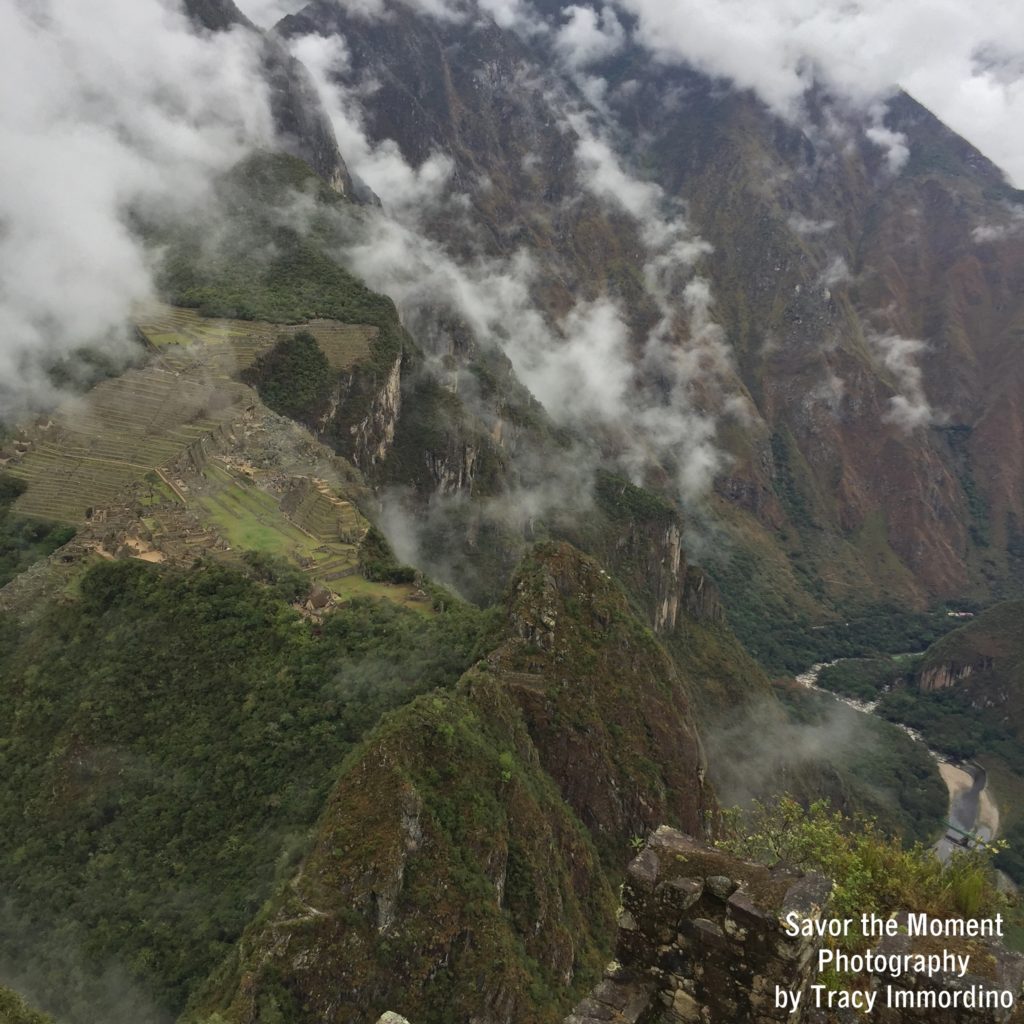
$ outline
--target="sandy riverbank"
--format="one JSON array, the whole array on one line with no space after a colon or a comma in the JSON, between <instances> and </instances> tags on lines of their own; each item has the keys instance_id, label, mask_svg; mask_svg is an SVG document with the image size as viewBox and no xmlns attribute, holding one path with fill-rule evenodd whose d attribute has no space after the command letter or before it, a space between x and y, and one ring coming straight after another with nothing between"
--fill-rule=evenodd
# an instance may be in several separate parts
<instances>
[{"instance_id":1,"label":"sandy riverbank","mask_svg":"<svg viewBox=\"0 0 1024 1024\"><path fill-rule=\"evenodd\" d=\"M939 770L950 796L950 821L967 831L976 831L989 840L998 834L1000 819L998 809L986 786L978 792L979 779L965 768L943 761L939 763ZM976 804L976 812L972 814Z\"/></svg>"}]
</instances>

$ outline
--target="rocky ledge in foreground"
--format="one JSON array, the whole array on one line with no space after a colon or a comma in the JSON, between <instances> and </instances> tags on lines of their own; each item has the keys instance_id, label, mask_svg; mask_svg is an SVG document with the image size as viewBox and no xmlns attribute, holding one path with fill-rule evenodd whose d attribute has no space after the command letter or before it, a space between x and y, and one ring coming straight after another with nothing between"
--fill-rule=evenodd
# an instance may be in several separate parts
<instances>
[{"instance_id":1,"label":"rocky ledge in foreground","mask_svg":"<svg viewBox=\"0 0 1024 1024\"><path fill-rule=\"evenodd\" d=\"M820 982L816 970L820 938L790 938L784 927L785 916L794 911L800 918L816 920L827 910L832 884L821 875L766 868L706 846L664 825L655 832L629 867L622 892L616 955L598 986L565 1018L565 1024L771 1024L778 1021L825 1023L869 1020L881 1024L927 1021L931 1024L991 1024L1022 1020L1021 1010L906 1010L882 1005L880 998L871 1013L832 1013L809 1006L808 986ZM988 965L984 978L871 978L871 991L887 984L951 991L969 981L983 991L1008 990L1020 995L1024 974L1024 958L991 941L973 950L976 962ZM803 994L796 1011L776 1005L776 989Z\"/></svg>"}]
</instances>

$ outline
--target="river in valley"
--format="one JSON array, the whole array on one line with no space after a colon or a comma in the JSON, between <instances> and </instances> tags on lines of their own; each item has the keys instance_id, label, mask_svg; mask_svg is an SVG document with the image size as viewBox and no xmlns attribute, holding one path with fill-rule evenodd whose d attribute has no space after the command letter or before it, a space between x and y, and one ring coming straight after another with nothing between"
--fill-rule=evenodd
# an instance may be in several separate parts
<instances>
[{"instance_id":1,"label":"river in valley","mask_svg":"<svg viewBox=\"0 0 1024 1024\"><path fill-rule=\"evenodd\" d=\"M983 767L975 763L953 763L928 747L929 752L938 764L938 768L949 795L946 832L935 845L936 854L944 861L948 860L953 851L964 848L964 833L970 833L987 841L997 836L999 825L999 810L988 788L987 775ZM795 677L799 684L847 705L864 714L874 714L878 702L865 702L841 696L817 685L823 669L839 664L839 660L815 664L810 669ZM907 726L892 722L921 744L925 741L920 733Z\"/></svg>"}]
</instances>

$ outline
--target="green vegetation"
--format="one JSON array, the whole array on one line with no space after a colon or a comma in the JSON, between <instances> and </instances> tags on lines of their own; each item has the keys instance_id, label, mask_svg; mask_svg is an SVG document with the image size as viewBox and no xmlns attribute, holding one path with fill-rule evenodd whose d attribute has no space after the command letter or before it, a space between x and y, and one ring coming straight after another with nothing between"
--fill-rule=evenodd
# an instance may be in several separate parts
<instances>
[{"instance_id":1,"label":"green vegetation","mask_svg":"<svg viewBox=\"0 0 1024 1024\"><path fill-rule=\"evenodd\" d=\"M775 479L776 491L790 520L798 529L814 527L813 513L805 495L805 487L800 486L794 464L801 460L799 449L788 431L776 432L771 435L770 441L775 470Z\"/></svg>"},{"instance_id":2,"label":"green vegetation","mask_svg":"<svg viewBox=\"0 0 1024 1024\"><path fill-rule=\"evenodd\" d=\"M679 515L676 509L662 497L645 488L635 486L627 480L601 469L596 476L595 497L602 510L613 519L668 524L678 520Z\"/></svg>"},{"instance_id":3,"label":"green vegetation","mask_svg":"<svg viewBox=\"0 0 1024 1024\"><path fill-rule=\"evenodd\" d=\"M0 985L0 1024L53 1024L52 1018L30 1008L18 994Z\"/></svg>"},{"instance_id":4,"label":"green vegetation","mask_svg":"<svg viewBox=\"0 0 1024 1024\"><path fill-rule=\"evenodd\" d=\"M915 655L903 655L886 658L865 658L845 660L822 670L818 678L818 685L842 696L868 702L878 699L883 692L911 678L919 657Z\"/></svg>"},{"instance_id":5,"label":"green vegetation","mask_svg":"<svg viewBox=\"0 0 1024 1024\"><path fill-rule=\"evenodd\" d=\"M958 760L971 759L984 752L992 752L1004 757L1015 770L1024 772L1024 753L1014 732L999 721L997 716L987 715L973 704L969 692L954 688L923 694L914 689L902 688L882 696L876 711L884 718L908 725L922 733L929 745L941 753Z\"/></svg>"},{"instance_id":6,"label":"green vegetation","mask_svg":"<svg viewBox=\"0 0 1024 1024\"><path fill-rule=\"evenodd\" d=\"M133 561L98 564L83 577L77 601L40 608L30 625L0 616L0 769L6 782L0 797L0 888L6 894L0 957L54 997L50 1009L72 1024L105 1019L101 968L115 959L159 1007L155 1021L181 1010L188 992L227 952L277 881L289 877L345 756L385 712L423 692L453 683L488 645L495 617L450 600L444 613L427 619L384 602L356 600L314 626L286 606L299 585L293 573L258 558L253 571L264 583L229 568L201 563L189 571L171 571ZM71 970L65 959L70 948L81 961Z\"/></svg>"},{"instance_id":7,"label":"green vegetation","mask_svg":"<svg viewBox=\"0 0 1024 1024\"><path fill-rule=\"evenodd\" d=\"M798 687L779 687L776 691L795 729L782 733L783 742L807 750L803 760L795 756L774 782L777 791L788 788L807 805L824 796L845 814L871 817L889 835L899 836L909 842L931 843L939 835L947 810L947 792L928 749L891 724L862 714L823 695Z\"/></svg>"},{"instance_id":8,"label":"green vegetation","mask_svg":"<svg viewBox=\"0 0 1024 1024\"><path fill-rule=\"evenodd\" d=\"M371 527L364 538L359 550L359 566L362 576L371 582L410 583L416 579L416 569L398 563L384 536L376 528Z\"/></svg>"},{"instance_id":9,"label":"green vegetation","mask_svg":"<svg viewBox=\"0 0 1024 1024\"><path fill-rule=\"evenodd\" d=\"M401 350L403 335L392 300L371 291L328 254L354 229L346 202L321 182L300 159L264 153L251 157L229 172L218 185L218 198L225 213L226 229L211 247L205 225L153 233L153 240L167 247L158 284L171 303L197 309L202 315L296 324L319 317L379 327L379 333L370 348L373 371L385 373ZM309 217L300 231L293 226L287 210L298 200L308 206Z\"/></svg>"},{"instance_id":10,"label":"green vegetation","mask_svg":"<svg viewBox=\"0 0 1024 1024\"><path fill-rule=\"evenodd\" d=\"M738 549L726 560L711 558L709 568L721 589L730 624L743 645L768 671L796 673L815 663L844 658L876 657L897 652L920 651L954 627L954 621L946 616L945 609L918 612L903 605L885 602L836 609L834 618L823 622L785 600L780 594L766 593L758 584L760 573L756 560L747 552Z\"/></svg>"},{"instance_id":11,"label":"green vegetation","mask_svg":"<svg viewBox=\"0 0 1024 1024\"><path fill-rule=\"evenodd\" d=\"M821 800L806 808L789 796L770 804L756 803L750 811L733 810L725 813L719 846L732 853L765 863L819 871L834 881L830 911L836 916L857 919L865 912L885 916L900 909L939 916L984 917L1002 907L1004 902L996 890L990 850L956 853L945 866L928 848L918 844L909 847L881 832L871 819L845 817ZM868 942L859 934L840 940L854 948L864 948Z\"/></svg>"},{"instance_id":12,"label":"green vegetation","mask_svg":"<svg viewBox=\"0 0 1024 1024\"><path fill-rule=\"evenodd\" d=\"M282 336L269 351L259 356L245 379L254 385L267 406L276 412L312 426L326 411L332 387L332 376L328 360L311 333L304 331L291 336Z\"/></svg>"},{"instance_id":13,"label":"green vegetation","mask_svg":"<svg viewBox=\"0 0 1024 1024\"><path fill-rule=\"evenodd\" d=\"M300 879L282 889L246 934L244 942L197 996L185 1019L196 1024L234 1019L247 1007L256 1007L260 1020L315 1024L331 1013L372 1018L389 1008L423 1024L442 1024L471 1018L481 1005L500 998L511 1019L554 1024L596 979L609 951L601 940L611 935L615 902L589 839L538 762L534 747L507 689L486 672L474 668L454 691L428 694L387 716L351 759L330 798ZM345 923L343 929L309 917L310 906ZM294 970L296 956L316 965L314 970ZM398 926L381 929L384 906ZM495 899L495 879L504 879L503 899ZM564 971L571 964L573 977L567 986Z\"/></svg>"},{"instance_id":14,"label":"green vegetation","mask_svg":"<svg viewBox=\"0 0 1024 1024\"><path fill-rule=\"evenodd\" d=\"M987 548L991 543L991 530L990 526L991 512L989 503L977 485L974 475L968 444L973 429L965 424L940 428L947 438L958 479L966 499L971 519L969 527L971 538L978 547Z\"/></svg>"},{"instance_id":15,"label":"green vegetation","mask_svg":"<svg viewBox=\"0 0 1024 1024\"><path fill-rule=\"evenodd\" d=\"M1024 746L1020 743L1024 730L1024 693L1020 685L1024 678L1024 602L1011 601L992 606L967 624L952 631L931 646L920 661L917 676L919 680L947 666L954 670L972 670L952 685L925 693L915 687L902 687L882 696L877 713L895 721L902 721L922 732L932 747L954 758L965 759L984 754L996 756L1011 769L1024 777Z\"/></svg>"},{"instance_id":16,"label":"green vegetation","mask_svg":"<svg viewBox=\"0 0 1024 1024\"><path fill-rule=\"evenodd\" d=\"M27 489L27 485L18 479L0 473L0 586L4 585L39 559L44 558L73 538L75 530L71 527L42 520L21 518L12 514L11 507L16 499Z\"/></svg>"}]
</instances>

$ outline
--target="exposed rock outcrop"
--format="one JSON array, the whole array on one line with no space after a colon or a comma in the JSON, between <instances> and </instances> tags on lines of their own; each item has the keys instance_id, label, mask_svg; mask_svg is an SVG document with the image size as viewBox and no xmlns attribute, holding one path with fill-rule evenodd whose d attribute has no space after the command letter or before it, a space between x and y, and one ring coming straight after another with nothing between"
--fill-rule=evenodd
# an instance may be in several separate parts
<instances>
[{"instance_id":1,"label":"exposed rock outcrop","mask_svg":"<svg viewBox=\"0 0 1024 1024\"><path fill-rule=\"evenodd\" d=\"M904 1009L897 997L875 1000L871 1012L847 1014L818 1007L808 990L811 983L820 984L816 956L824 940L817 937L789 937L784 926L784 916L794 912L799 920L815 920L827 914L831 883L820 875L769 869L710 848L673 829L659 827L629 867L621 895L616 952L602 982L566 1018L564 1024L765 1024L782 1021L834 1024L868 1020L877 1024L998 1024L1021 1021L1021 1009ZM1024 957L990 940L951 940L962 943L976 969L964 977L878 974L861 979L870 992L889 985L898 992L928 989L947 994L973 986L987 992L1008 991L1019 995L1024 981ZM881 940L877 953L902 955L934 951L927 941L902 934ZM776 1005L776 987L801 996L797 1008Z\"/></svg>"},{"instance_id":2,"label":"exposed rock outcrop","mask_svg":"<svg viewBox=\"0 0 1024 1024\"><path fill-rule=\"evenodd\" d=\"M684 598L687 614L696 622L707 624L718 624L724 622L724 613L717 586L703 570L696 566L690 566L687 571L684 589Z\"/></svg>"},{"instance_id":3,"label":"exposed rock outcrop","mask_svg":"<svg viewBox=\"0 0 1024 1024\"><path fill-rule=\"evenodd\" d=\"M776 985L790 991L803 991L810 981L809 960L815 950L812 941L787 937L780 916L791 911L811 920L820 916L832 887L822 876L769 869L713 850L674 830L663 827L656 830L629 867L622 891L616 957L601 985L566 1018L565 1024L645 1024L656 1021L665 1024L733 1024L791 1019L788 1008L775 1008L772 998Z\"/></svg>"},{"instance_id":4,"label":"exposed rock outcrop","mask_svg":"<svg viewBox=\"0 0 1024 1024\"><path fill-rule=\"evenodd\" d=\"M394 440L402 403L402 355L398 354L381 381L374 386L358 378L364 375L366 371L357 371L349 380L340 400L342 406L357 393L371 390L368 408L363 418L349 427L351 460L364 472L369 472L388 455Z\"/></svg>"},{"instance_id":5,"label":"exposed rock outcrop","mask_svg":"<svg viewBox=\"0 0 1024 1024\"><path fill-rule=\"evenodd\" d=\"M961 682L977 672L992 668L994 660L990 657L980 657L977 661L965 664L950 662L930 666L922 669L919 679L919 689L923 692L931 692L949 688Z\"/></svg>"}]
</instances>

